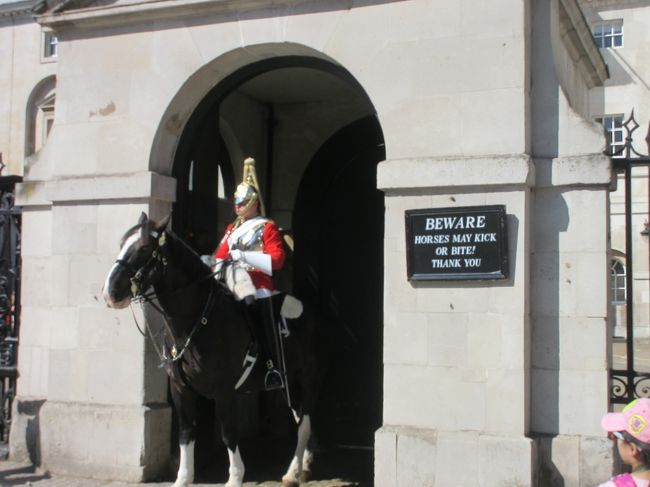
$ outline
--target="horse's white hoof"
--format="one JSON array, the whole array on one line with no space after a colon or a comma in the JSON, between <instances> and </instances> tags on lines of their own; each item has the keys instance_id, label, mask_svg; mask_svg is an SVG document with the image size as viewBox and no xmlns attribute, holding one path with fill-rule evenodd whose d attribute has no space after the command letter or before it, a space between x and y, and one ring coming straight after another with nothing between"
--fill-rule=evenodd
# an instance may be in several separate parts
<instances>
[{"instance_id":1,"label":"horse's white hoof","mask_svg":"<svg viewBox=\"0 0 650 487\"><path fill-rule=\"evenodd\" d=\"M290 478L286 476L283 476L281 484L282 487L299 487L300 483L299 481L293 478Z\"/></svg>"},{"instance_id":2,"label":"horse's white hoof","mask_svg":"<svg viewBox=\"0 0 650 487\"><path fill-rule=\"evenodd\" d=\"M174 487L188 487L191 485L192 481L187 479L177 479L173 485L171 486Z\"/></svg>"},{"instance_id":3,"label":"horse's white hoof","mask_svg":"<svg viewBox=\"0 0 650 487\"><path fill-rule=\"evenodd\" d=\"M309 482L312 478L312 474L310 470L308 470L304 469L300 474L300 482L305 482L303 483Z\"/></svg>"},{"instance_id":4,"label":"horse's white hoof","mask_svg":"<svg viewBox=\"0 0 650 487\"><path fill-rule=\"evenodd\" d=\"M242 487L243 485L243 483L239 482L232 482L230 481L225 484L225 487Z\"/></svg>"}]
</instances>

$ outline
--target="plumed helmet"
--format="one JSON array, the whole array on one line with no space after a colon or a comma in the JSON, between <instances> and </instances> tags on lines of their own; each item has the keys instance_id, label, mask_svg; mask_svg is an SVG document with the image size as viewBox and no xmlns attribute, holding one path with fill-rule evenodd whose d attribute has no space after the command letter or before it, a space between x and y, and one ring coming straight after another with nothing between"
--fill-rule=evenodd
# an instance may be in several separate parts
<instances>
[{"instance_id":1,"label":"plumed helmet","mask_svg":"<svg viewBox=\"0 0 650 487\"><path fill-rule=\"evenodd\" d=\"M243 213L259 200L260 210L260 214L264 215L265 213L263 202L261 198L259 187L255 169L255 160L252 158L247 158L244 162L243 177L243 181L238 185L234 194L234 202L236 206L245 205L238 213Z\"/></svg>"}]
</instances>

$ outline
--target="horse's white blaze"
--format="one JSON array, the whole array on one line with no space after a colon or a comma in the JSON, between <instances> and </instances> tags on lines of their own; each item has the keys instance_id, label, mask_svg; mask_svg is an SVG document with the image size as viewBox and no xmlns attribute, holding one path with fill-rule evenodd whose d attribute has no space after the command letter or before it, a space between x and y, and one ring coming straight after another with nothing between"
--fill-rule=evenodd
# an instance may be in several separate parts
<instances>
[{"instance_id":1,"label":"horse's white blaze","mask_svg":"<svg viewBox=\"0 0 650 487\"><path fill-rule=\"evenodd\" d=\"M125 308L130 303L130 296L118 302L114 301L109 291L112 278L119 265L116 262L112 267L108 274L103 287L103 297L108 306L112 308L119 309ZM124 258L131 247L140 239L139 233L135 233L129 237L122 247L116 261L118 261Z\"/></svg>"},{"instance_id":2,"label":"horse's white blaze","mask_svg":"<svg viewBox=\"0 0 650 487\"><path fill-rule=\"evenodd\" d=\"M241 487L243 483L243 479L245 471L245 467L241 458L240 452L237 446L234 452L228 448L227 449L229 457L229 479L227 483L226 482L226 487Z\"/></svg>"},{"instance_id":3,"label":"horse's white blaze","mask_svg":"<svg viewBox=\"0 0 650 487\"><path fill-rule=\"evenodd\" d=\"M306 450L308 441L311 435L311 429L310 416L305 414L298 428L298 436L297 443L293 458L288 470L282 478L283 481L290 482L299 482L303 464L303 456Z\"/></svg>"},{"instance_id":4,"label":"horse's white blaze","mask_svg":"<svg viewBox=\"0 0 650 487\"><path fill-rule=\"evenodd\" d=\"M193 441L186 444L180 444L180 458L179 467L176 480L172 487L187 487L194 481L194 443Z\"/></svg>"}]
</instances>

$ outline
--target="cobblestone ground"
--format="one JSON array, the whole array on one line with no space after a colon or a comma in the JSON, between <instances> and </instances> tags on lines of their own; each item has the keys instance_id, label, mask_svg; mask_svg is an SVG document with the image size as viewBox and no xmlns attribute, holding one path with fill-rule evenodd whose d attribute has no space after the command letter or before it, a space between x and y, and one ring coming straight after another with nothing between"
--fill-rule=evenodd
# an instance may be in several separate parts
<instances>
[{"instance_id":1,"label":"cobblestone ground","mask_svg":"<svg viewBox=\"0 0 650 487\"><path fill-rule=\"evenodd\" d=\"M0 460L0 487L22 486L45 487L134 487L138 486L145 487L170 487L173 482L158 482L135 484L113 481L59 477L52 476L47 472L28 466ZM302 487L355 487L363 485L357 482L352 482L341 479L320 479L301 484ZM280 482L262 481L244 482L244 487L280 487ZM213 482L193 484L193 487L217 487L225 485Z\"/></svg>"},{"instance_id":2,"label":"cobblestone ground","mask_svg":"<svg viewBox=\"0 0 650 487\"><path fill-rule=\"evenodd\" d=\"M372 487L373 452L336 448L317 453L314 469L314 480L301 484L301 487ZM117 481L73 478L53 475L44 470L6 460L0 460L0 487L26 486L41 487L171 487L173 475L163 481L134 484ZM280 483L269 479L279 479L284 471L286 459L265 449L267 453L262 459L251 454L248 458L245 487L280 487ZM211 462L212 468L200 467L201 459L197 464L197 483L192 487L219 487L224 485L227 472L225 458L221 461Z\"/></svg>"}]
</instances>

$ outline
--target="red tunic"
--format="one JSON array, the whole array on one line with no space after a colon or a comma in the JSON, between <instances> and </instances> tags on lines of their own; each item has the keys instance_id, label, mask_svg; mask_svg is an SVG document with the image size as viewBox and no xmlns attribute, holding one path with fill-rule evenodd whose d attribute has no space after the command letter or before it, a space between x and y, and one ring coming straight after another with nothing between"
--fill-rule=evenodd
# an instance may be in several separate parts
<instances>
[{"instance_id":1,"label":"red tunic","mask_svg":"<svg viewBox=\"0 0 650 487\"><path fill-rule=\"evenodd\" d=\"M270 219L265 225L262 237L262 252L271 256L271 266L273 271L279 270L283 267L286 256L282 236L277 227ZM248 270L254 285L257 289L262 288L274 290L273 277L255 269ZM228 258L230 250L228 238L232 230L232 223L226 229L225 234L217 250L214 255L216 259L224 259Z\"/></svg>"}]
</instances>

